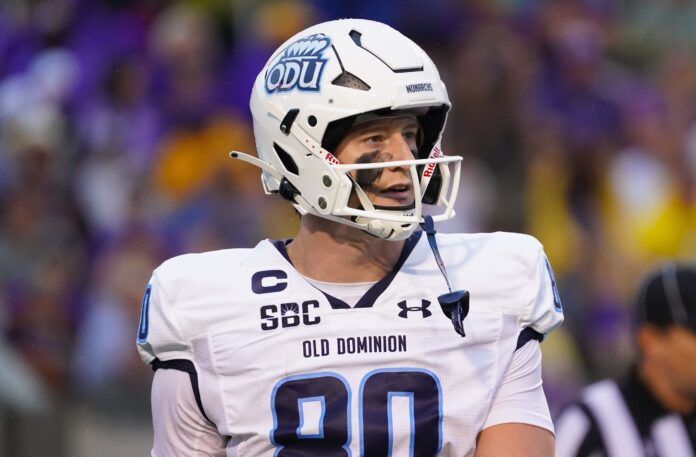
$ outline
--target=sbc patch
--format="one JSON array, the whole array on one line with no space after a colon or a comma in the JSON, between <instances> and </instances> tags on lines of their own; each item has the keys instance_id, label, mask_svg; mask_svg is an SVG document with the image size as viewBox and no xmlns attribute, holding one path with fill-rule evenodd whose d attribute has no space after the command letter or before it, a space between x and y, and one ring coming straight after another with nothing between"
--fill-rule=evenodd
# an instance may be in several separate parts
<instances>
[{"instance_id":1,"label":"sbc patch","mask_svg":"<svg viewBox=\"0 0 696 457\"><path fill-rule=\"evenodd\" d=\"M330 38L320 34L316 34L298 40L287 46L281 53L268 70L265 77L265 87L268 94L290 91L296 89L302 91L320 91L321 75L328 59L324 58L323 53L331 44Z\"/></svg>"}]
</instances>

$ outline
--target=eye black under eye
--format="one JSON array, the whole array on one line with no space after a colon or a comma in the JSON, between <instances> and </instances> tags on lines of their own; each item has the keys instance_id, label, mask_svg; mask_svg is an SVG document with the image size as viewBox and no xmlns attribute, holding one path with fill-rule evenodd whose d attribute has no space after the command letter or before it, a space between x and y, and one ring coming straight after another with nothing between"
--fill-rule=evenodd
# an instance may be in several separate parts
<instances>
[{"instance_id":1,"label":"eye black under eye","mask_svg":"<svg viewBox=\"0 0 696 457\"><path fill-rule=\"evenodd\" d=\"M356 181L360 187L367 189L377 181L381 175L383 170L381 167L376 169L357 170L356 177ZM376 163L379 155L379 151L373 151L362 154L356 161L356 163Z\"/></svg>"}]
</instances>

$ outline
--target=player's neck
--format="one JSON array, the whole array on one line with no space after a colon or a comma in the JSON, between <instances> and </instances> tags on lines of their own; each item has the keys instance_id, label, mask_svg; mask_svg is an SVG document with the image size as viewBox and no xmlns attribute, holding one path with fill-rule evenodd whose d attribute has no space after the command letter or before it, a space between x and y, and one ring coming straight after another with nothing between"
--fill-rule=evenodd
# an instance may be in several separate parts
<instances>
[{"instance_id":1,"label":"player's neck","mask_svg":"<svg viewBox=\"0 0 696 457\"><path fill-rule=\"evenodd\" d=\"M654 396L665 409L684 415L692 414L696 409L696 402L691 398L682 395L673 388L669 380L665 378L665 373L658 368L643 363L639 368L638 374L650 389Z\"/></svg>"},{"instance_id":2,"label":"player's neck","mask_svg":"<svg viewBox=\"0 0 696 457\"><path fill-rule=\"evenodd\" d=\"M398 261L404 245L404 241L387 241L376 238L362 231L313 216L307 215L302 218L298 235L288 246L288 254L296 269L305 276L319 281L343 283L378 281L391 272Z\"/></svg>"}]
</instances>

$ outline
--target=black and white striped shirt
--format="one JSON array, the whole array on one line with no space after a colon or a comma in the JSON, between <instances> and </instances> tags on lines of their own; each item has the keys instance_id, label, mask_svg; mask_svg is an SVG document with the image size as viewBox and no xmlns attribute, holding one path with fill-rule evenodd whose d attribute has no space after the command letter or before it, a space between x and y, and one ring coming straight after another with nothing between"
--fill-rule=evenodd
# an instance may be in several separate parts
<instances>
[{"instance_id":1,"label":"black and white striped shirt","mask_svg":"<svg viewBox=\"0 0 696 457\"><path fill-rule=\"evenodd\" d=\"M566 407L556 420L556 457L696 457L696 414L686 417L665 410L633 371L622 384L612 380L600 381L585 388L581 393L579 400Z\"/></svg>"}]
</instances>

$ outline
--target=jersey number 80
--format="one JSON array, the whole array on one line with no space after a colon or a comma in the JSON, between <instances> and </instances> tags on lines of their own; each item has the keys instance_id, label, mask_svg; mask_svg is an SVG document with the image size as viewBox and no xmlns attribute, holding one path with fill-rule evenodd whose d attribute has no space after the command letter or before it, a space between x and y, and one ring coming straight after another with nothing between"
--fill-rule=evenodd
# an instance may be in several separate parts
<instances>
[{"instance_id":1,"label":"jersey number 80","mask_svg":"<svg viewBox=\"0 0 696 457\"><path fill-rule=\"evenodd\" d=\"M285 378L276 384L272 394L271 403L274 425L269 437L276 448L275 457L321 456L326 457L350 457L351 427L351 390L346 380L336 373L323 372ZM410 432L409 455L423 457L437 456L442 446L442 407L440 382L436 375L427 370L399 368L374 370L366 375L360 383L358 405L359 431L361 450L360 455L364 457L383 457L392 455L394 425L392 415L392 401L394 397L407 397L410 411ZM302 433L304 420L303 413L304 402L316 402L321 408L317 433L309 434Z\"/></svg>"}]
</instances>

